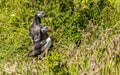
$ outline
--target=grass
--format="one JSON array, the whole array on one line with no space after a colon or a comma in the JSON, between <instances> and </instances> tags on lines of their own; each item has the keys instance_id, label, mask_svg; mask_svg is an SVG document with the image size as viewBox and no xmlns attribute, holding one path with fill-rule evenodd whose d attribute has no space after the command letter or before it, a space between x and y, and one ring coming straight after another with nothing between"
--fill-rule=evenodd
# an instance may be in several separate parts
<instances>
[{"instance_id":1,"label":"grass","mask_svg":"<svg viewBox=\"0 0 120 75\"><path fill-rule=\"evenodd\" d=\"M120 13L119 8L120 10L120 4L119 0L115 0L114 2L111 0L105 0L107 1L99 0L88 0L90 1L84 0L62 0L64 1L56 0L51 1L47 0L36 0L38 1L30 0L20 0L22 1L16 0L1 0L0 3L0 17L1 15L0 22L0 75L119 75L120 73L120 54L119 56L120 50ZM53 27L55 32L51 34L50 32L49 34L53 40L53 45L50 49L48 55L44 57L40 56L36 58L31 58L27 57L27 55L32 47L32 43L29 36L28 32L30 24L32 21L34 17L34 13L39 10L44 10L48 15L48 17L42 19L42 23L43 25L47 25Z\"/></svg>"}]
</instances>

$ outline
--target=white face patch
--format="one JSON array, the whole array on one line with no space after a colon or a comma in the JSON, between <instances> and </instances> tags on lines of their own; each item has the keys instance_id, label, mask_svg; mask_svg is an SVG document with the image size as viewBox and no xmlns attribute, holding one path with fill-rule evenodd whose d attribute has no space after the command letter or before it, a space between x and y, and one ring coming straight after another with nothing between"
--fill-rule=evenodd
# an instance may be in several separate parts
<instances>
[{"instance_id":1,"label":"white face patch","mask_svg":"<svg viewBox=\"0 0 120 75\"><path fill-rule=\"evenodd\" d=\"M45 26L41 28L41 31L44 32L44 33L49 31L50 29L49 30L48 26Z\"/></svg>"},{"instance_id":2,"label":"white face patch","mask_svg":"<svg viewBox=\"0 0 120 75\"><path fill-rule=\"evenodd\" d=\"M45 14L42 10L41 12L37 14L40 18L44 17L45 15Z\"/></svg>"}]
</instances>

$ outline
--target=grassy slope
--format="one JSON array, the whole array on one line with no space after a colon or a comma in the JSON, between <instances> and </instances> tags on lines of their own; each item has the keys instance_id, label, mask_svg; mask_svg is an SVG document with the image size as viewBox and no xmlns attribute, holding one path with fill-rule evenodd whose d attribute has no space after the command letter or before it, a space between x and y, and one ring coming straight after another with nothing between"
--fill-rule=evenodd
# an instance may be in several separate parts
<instances>
[{"instance_id":1,"label":"grassy slope","mask_svg":"<svg viewBox=\"0 0 120 75\"><path fill-rule=\"evenodd\" d=\"M21 75L29 75L33 74L50 75L56 74L61 75L85 75L83 74L92 75L118 75L120 74L119 69L120 71L120 54L119 56L120 50L120 32L119 5L119 0L116 0L114 3L110 1L112 0L106 0L111 2L110 3L104 2L102 2L104 3L98 2L102 0L97 0L95 1L99 3L98 4L88 5L94 3L94 0L89 1L81 0L81 2L79 2L79 0L62 1L58 0L53 1L45 1L43 0L35 2L34 0L29 1L25 0L11 0L5 1L7 0L1 0L0 3L0 17L1 15L0 22L0 75L8 75L6 74L16 75L20 74ZM34 14L39 9L43 10L49 14L48 18L46 18L42 19L43 25L48 25L54 28L55 32L49 35L53 38L53 47L51 47L49 54L45 57L41 59L41 55L37 58L28 58L27 55L30 50L32 46L31 40L30 39L28 33L29 26L32 20L33 20ZM102 4L104 5L99 5Z\"/></svg>"}]
</instances>

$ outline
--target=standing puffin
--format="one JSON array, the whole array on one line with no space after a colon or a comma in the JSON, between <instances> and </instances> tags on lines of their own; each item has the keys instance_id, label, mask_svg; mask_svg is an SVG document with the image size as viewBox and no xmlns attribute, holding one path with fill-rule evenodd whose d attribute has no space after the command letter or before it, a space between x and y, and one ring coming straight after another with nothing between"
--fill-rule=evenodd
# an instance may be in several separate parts
<instances>
[{"instance_id":1,"label":"standing puffin","mask_svg":"<svg viewBox=\"0 0 120 75\"><path fill-rule=\"evenodd\" d=\"M46 26L42 26L41 23L41 19L42 17L46 17L47 16L45 12L43 11L37 11L39 12L35 13L35 16L33 22L32 22L30 27L29 30L29 34L32 40L34 46L30 52L29 52L28 56L31 57L35 57L42 53L46 50L48 50L49 46L50 48L51 43L51 39L48 35L47 32L52 32L53 31L50 27Z\"/></svg>"}]
</instances>

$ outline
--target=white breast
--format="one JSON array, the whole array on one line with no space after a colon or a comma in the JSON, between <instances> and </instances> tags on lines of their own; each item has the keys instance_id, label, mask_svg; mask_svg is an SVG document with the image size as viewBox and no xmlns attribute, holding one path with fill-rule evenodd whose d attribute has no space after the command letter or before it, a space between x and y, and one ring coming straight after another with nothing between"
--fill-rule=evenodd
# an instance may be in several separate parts
<instances>
[{"instance_id":1,"label":"white breast","mask_svg":"<svg viewBox=\"0 0 120 75\"><path fill-rule=\"evenodd\" d=\"M49 36L46 40L47 42L42 48L42 50L50 49L48 48L50 47L52 42L50 37Z\"/></svg>"}]
</instances>

